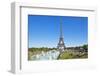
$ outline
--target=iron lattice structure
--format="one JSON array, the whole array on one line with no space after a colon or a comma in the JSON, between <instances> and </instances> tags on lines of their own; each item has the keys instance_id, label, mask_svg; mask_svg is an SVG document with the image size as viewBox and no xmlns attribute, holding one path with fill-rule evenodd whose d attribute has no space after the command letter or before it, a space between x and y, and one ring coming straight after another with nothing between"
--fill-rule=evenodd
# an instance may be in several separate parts
<instances>
[{"instance_id":1,"label":"iron lattice structure","mask_svg":"<svg viewBox=\"0 0 100 76\"><path fill-rule=\"evenodd\" d=\"M62 26L62 20L60 18L60 34L59 41L57 47L57 49L61 52L63 52L65 49L64 37L62 31L63 31Z\"/></svg>"}]
</instances>

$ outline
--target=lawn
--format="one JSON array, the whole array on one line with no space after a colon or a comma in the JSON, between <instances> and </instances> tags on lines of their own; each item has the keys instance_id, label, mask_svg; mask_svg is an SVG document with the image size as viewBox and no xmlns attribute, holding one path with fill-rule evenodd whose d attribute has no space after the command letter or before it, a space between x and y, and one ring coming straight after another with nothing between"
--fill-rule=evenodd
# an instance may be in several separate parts
<instances>
[{"instance_id":1,"label":"lawn","mask_svg":"<svg viewBox=\"0 0 100 76\"><path fill-rule=\"evenodd\" d=\"M58 58L58 60L61 59L75 59L88 58L88 53L86 52L74 52L68 51L64 51L63 53L62 51Z\"/></svg>"}]
</instances>

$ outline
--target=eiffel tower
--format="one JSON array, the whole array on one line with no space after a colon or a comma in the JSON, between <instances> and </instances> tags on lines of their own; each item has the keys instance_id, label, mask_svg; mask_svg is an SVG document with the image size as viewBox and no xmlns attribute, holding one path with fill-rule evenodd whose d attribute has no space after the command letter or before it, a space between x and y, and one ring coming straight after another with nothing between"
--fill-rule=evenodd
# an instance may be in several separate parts
<instances>
[{"instance_id":1,"label":"eiffel tower","mask_svg":"<svg viewBox=\"0 0 100 76\"><path fill-rule=\"evenodd\" d=\"M57 44L57 49L61 52L63 52L65 49L65 45L63 36L62 31L62 20L60 18L60 35L58 45Z\"/></svg>"}]
</instances>

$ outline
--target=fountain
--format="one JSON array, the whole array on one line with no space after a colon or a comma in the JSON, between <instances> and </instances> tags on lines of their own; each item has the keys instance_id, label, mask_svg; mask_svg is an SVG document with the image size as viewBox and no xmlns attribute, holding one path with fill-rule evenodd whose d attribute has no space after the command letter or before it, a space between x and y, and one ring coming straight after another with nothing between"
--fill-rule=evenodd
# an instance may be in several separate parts
<instances>
[{"instance_id":1,"label":"fountain","mask_svg":"<svg viewBox=\"0 0 100 76\"><path fill-rule=\"evenodd\" d=\"M33 55L31 59L34 60L56 60L58 57L60 53L59 51L55 50L51 50L47 52L43 52L43 50L41 54Z\"/></svg>"}]
</instances>

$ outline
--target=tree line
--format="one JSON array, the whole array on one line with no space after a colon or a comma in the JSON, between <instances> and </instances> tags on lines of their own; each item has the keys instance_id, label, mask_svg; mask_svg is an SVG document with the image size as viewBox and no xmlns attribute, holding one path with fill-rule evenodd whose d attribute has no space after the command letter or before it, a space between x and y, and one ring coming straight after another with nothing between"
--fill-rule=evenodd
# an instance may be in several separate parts
<instances>
[{"instance_id":1,"label":"tree line","mask_svg":"<svg viewBox=\"0 0 100 76\"><path fill-rule=\"evenodd\" d=\"M53 50L57 50L57 48L54 48L42 47L39 48L33 47L28 49L30 52L37 51L46 51Z\"/></svg>"}]
</instances>

